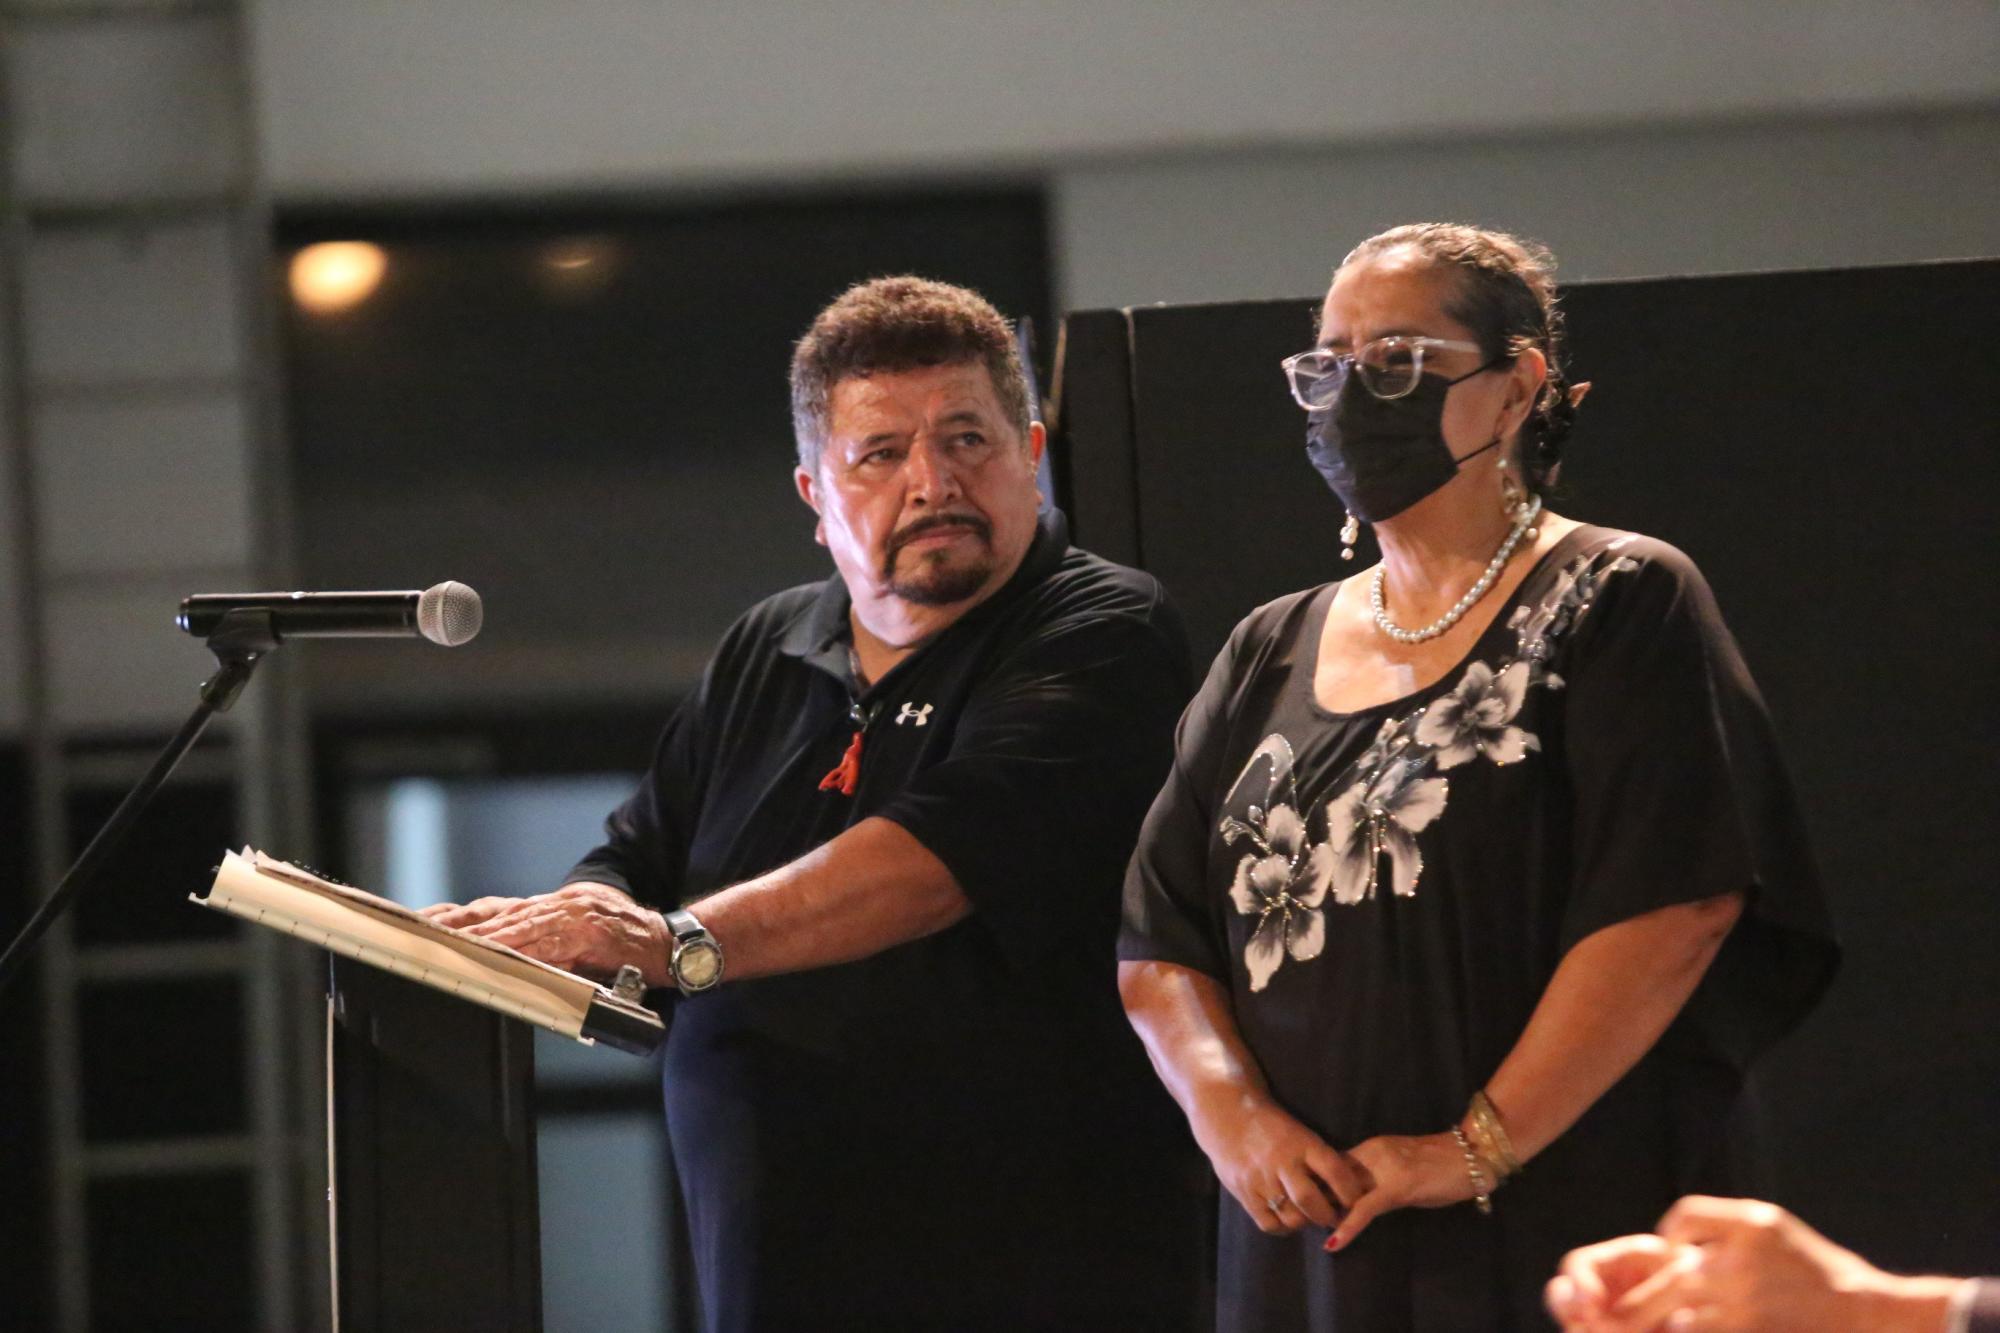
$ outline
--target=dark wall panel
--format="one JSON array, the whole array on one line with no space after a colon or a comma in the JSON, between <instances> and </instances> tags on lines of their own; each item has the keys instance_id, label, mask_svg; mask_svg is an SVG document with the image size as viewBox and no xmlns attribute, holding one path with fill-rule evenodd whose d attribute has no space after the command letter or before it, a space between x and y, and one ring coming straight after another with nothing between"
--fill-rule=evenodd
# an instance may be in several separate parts
<instances>
[{"instance_id":1,"label":"dark wall panel","mask_svg":"<svg viewBox=\"0 0 2000 1333\"><path fill-rule=\"evenodd\" d=\"M1608 284L1579 288L1569 302L1579 373L1595 382L1575 439L1572 511L1596 520L1658 533L1686 549L1704 567L1772 707L1805 804L1848 951L1843 977L1807 1027L1772 1060L1769 1125L1780 1146L1781 1183L1801 1209L1891 1263L2000 1271L2000 1145L1989 1128L2000 1118L2000 992L1992 983L2000 926L1990 771L1999 729L1974 692L1999 674L1995 638L1974 592L1995 566L1990 488L2000 447L1991 311L2000 307L2000 262Z\"/></svg>"}]
</instances>

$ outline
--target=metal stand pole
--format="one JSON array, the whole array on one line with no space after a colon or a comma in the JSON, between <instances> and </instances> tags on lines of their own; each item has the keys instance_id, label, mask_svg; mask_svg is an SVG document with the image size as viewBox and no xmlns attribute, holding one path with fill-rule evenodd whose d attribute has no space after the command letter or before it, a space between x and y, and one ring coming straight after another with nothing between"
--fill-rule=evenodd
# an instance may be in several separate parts
<instances>
[{"instance_id":1,"label":"metal stand pole","mask_svg":"<svg viewBox=\"0 0 2000 1333\"><path fill-rule=\"evenodd\" d=\"M102 863L125 842L134 823L216 713L228 711L248 681L258 660L279 645L266 611L234 610L227 615L205 642L220 662L218 670L201 686L199 702L187 720L64 875L58 885L0 957L0 994L23 968L34 945L73 900L90 884Z\"/></svg>"}]
</instances>

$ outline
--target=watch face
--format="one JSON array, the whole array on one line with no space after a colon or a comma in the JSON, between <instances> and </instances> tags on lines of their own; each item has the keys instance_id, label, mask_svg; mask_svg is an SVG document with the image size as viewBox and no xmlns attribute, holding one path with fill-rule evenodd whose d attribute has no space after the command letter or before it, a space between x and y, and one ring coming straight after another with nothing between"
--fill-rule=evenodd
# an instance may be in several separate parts
<instances>
[{"instance_id":1,"label":"watch face","mask_svg":"<svg viewBox=\"0 0 2000 1333\"><path fill-rule=\"evenodd\" d=\"M699 940L685 945L679 952L675 960L675 969L678 981L687 989L696 990L712 986L719 980L722 962L720 950L711 941Z\"/></svg>"}]
</instances>

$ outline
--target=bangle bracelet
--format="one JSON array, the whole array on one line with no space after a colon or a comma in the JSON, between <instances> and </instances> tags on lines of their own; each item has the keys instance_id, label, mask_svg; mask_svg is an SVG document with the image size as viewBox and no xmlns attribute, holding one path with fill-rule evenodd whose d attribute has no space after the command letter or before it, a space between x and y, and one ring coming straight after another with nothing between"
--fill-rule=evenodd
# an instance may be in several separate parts
<instances>
[{"instance_id":1,"label":"bangle bracelet","mask_svg":"<svg viewBox=\"0 0 2000 1333\"><path fill-rule=\"evenodd\" d=\"M1468 1110L1472 1135L1484 1156L1496 1166L1502 1179L1520 1173L1523 1166L1514 1151L1510 1139L1495 1107L1483 1089L1473 1093Z\"/></svg>"},{"instance_id":2,"label":"bangle bracelet","mask_svg":"<svg viewBox=\"0 0 2000 1333\"><path fill-rule=\"evenodd\" d=\"M1472 1200L1482 1215L1491 1215L1492 1203L1488 1185L1480 1168L1478 1155L1474 1151L1464 1131L1455 1124L1450 1131L1464 1158L1474 1192Z\"/></svg>"}]
</instances>

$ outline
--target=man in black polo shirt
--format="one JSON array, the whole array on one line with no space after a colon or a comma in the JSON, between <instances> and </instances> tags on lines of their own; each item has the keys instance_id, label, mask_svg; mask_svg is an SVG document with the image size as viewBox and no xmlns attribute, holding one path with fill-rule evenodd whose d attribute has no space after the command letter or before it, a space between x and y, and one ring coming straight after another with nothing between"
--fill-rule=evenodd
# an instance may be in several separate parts
<instances>
[{"instance_id":1,"label":"man in black polo shirt","mask_svg":"<svg viewBox=\"0 0 2000 1333\"><path fill-rule=\"evenodd\" d=\"M1035 473L1045 443L1005 321L976 293L907 277L856 286L822 313L797 348L792 372L800 490L837 576L766 599L737 622L661 738L650 772L561 890L529 900L485 899L438 916L578 972L638 965L652 987L679 987L663 1073L672 1148L688 1206L700 1293L709 1330L849 1328L1170 1329L1200 1325L1204 1245L1200 1163L1119 1011L1113 962L1122 869L1145 811L1171 763L1173 723L1191 690L1184 633L1155 580L1069 547L1062 514L1039 509Z\"/></svg>"}]
</instances>

